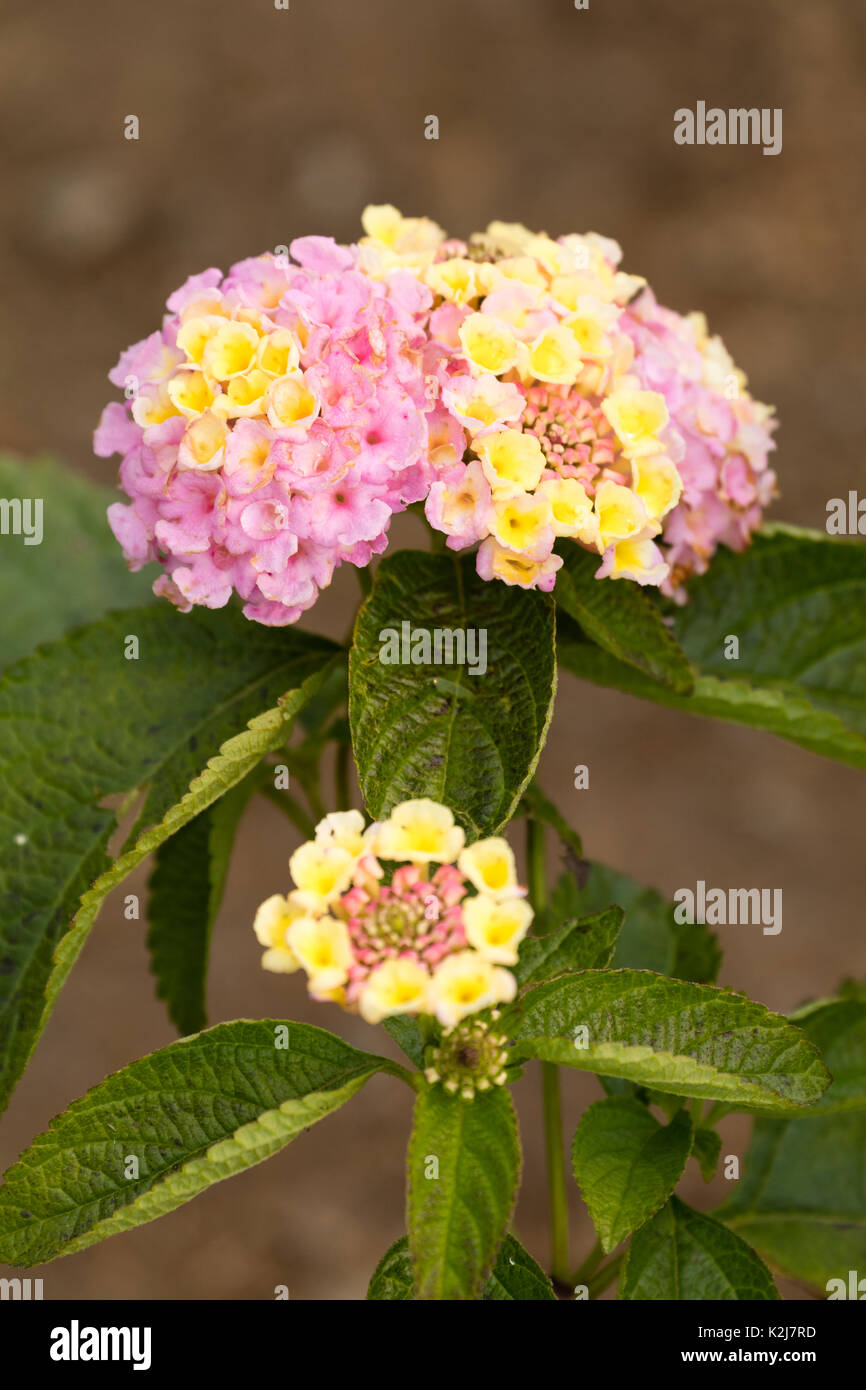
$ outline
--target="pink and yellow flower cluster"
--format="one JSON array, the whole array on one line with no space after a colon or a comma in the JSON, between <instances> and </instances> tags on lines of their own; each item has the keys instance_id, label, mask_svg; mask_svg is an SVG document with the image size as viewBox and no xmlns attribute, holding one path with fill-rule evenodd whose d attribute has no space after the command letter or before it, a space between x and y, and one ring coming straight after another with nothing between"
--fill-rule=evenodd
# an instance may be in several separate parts
<instances>
[{"instance_id":1,"label":"pink and yellow flower cluster","mask_svg":"<svg viewBox=\"0 0 866 1390\"><path fill-rule=\"evenodd\" d=\"M385 548L391 514L427 494L429 471L426 420L430 389L422 372L423 317L430 295L414 275L398 272L379 282L357 269L358 253L314 236L292 243L293 260L268 255L238 263L225 278L215 269L193 277L170 298L163 328L124 353L110 378L129 398L106 407L94 443L98 455L123 454L119 478L132 503L111 506L108 519L132 569L156 559L164 568L154 587L186 612L194 603L219 608L237 591L248 617L273 626L293 622L310 606L343 560L362 567Z\"/></svg>"},{"instance_id":2,"label":"pink and yellow flower cluster","mask_svg":"<svg viewBox=\"0 0 866 1390\"><path fill-rule=\"evenodd\" d=\"M518 882L513 853L505 840L494 836L468 846L448 807L422 798L398 804L386 820L364 827L364 817L356 811L329 814L316 826L315 837L293 853L289 866L295 887L287 896L273 895L259 907L253 927L265 951L262 965L273 972L305 971L312 997L337 1002L373 1023L397 1014L433 1014L447 1032L469 1015L513 999L517 983L510 969L534 915Z\"/></svg>"},{"instance_id":3,"label":"pink and yellow flower cluster","mask_svg":"<svg viewBox=\"0 0 866 1390\"><path fill-rule=\"evenodd\" d=\"M512 585L550 590L561 562L553 545L566 537L599 557L598 577L629 578L679 595L683 579L705 569L718 543L742 549L774 493L772 411L749 396L744 377L700 315L684 317L659 306L643 279L620 271L621 248L599 235L552 237L498 222L467 242L449 241L435 223L384 206L365 209L361 241L349 248L315 236L292 242L291 257L264 256L194 276L169 299L163 328L126 352L110 376L128 400L107 406L95 438L98 454L123 454L120 477L132 504L114 504L108 517L133 569L156 559L164 568L154 587L185 609L199 602L215 608L239 592L248 617L273 625L295 621L344 560L362 567L385 548L391 515L423 500L428 520L457 551L478 544L477 572Z\"/></svg>"}]
</instances>

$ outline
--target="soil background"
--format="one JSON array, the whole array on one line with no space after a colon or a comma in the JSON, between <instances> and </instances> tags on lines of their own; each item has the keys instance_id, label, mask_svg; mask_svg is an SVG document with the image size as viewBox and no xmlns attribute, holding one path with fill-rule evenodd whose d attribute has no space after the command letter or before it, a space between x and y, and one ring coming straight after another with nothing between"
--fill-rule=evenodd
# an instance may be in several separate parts
<instances>
[{"instance_id":1,"label":"soil background","mask_svg":"<svg viewBox=\"0 0 866 1390\"><path fill-rule=\"evenodd\" d=\"M105 378L121 349L156 327L165 298L188 274L319 233L354 240L364 203L389 201L463 236L496 217L559 233L597 229L623 243L626 269L646 275L662 301L682 311L702 307L761 397L779 407L780 520L823 528L828 499L864 485L866 202L866 9L859 0L593 0L580 12L570 0L297 0L281 11L269 0L72 0L0 5L0 274L0 446L27 455L50 451L91 477L114 483L114 463L93 458L90 433L111 390ZM582 832L586 852L670 893L681 885L782 887L785 925L777 937L746 926L722 928L723 979L780 1011L834 989L841 976L866 972L862 925L865 782L861 775L748 729L685 717L564 677L540 782ZM47 1298L267 1299L284 1283L293 1299L361 1299L376 1260L403 1229L403 1169L411 1096L396 1081L384 1078L275 1158L156 1222L41 1270ZM174 1037L147 970L144 923L124 922L119 896L109 900L0 1128L0 1161L5 1168L54 1114L112 1070ZM209 1017L297 1017L335 1028L356 1044L383 1051L381 1032L306 999L299 980L263 974L249 922L260 898L287 887L287 858L296 841L277 811L263 803L243 823L213 943ZM673 111L697 104L783 108L783 153L766 158L759 147L677 147ZM527 1157L516 1231L537 1258L547 1256L537 1076L517 1088ZM358 598L354 575L343 571L315 608L312 622L339 637ZM565 1077L567 1132L600 1089L590 1076ZM684 1195L701 1209L718 1204L728 1185L720 1178L707 1188L691 1163ZM749 1123L725 1121L723 1153L744 1153ZM593 1241L573 1192L575 1263ZM393 526L394 545L424 543L408 518ZM572 767L590 766L590 790L574 791ZM439 141L424 139L425 116L439 116ZM140 139L124 139L124 119L139 116ZM145 891L143 870L124 891Z\"/></svg>"}]
</instances>

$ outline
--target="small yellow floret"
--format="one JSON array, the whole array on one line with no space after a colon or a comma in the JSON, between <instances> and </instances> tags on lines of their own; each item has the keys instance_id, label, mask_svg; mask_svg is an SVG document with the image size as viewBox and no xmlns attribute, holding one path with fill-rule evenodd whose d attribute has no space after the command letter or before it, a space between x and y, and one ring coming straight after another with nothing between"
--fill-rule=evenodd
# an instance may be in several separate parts
<instances>
[{"instance_id":1,"label":"small yellow floret","mask_svg":"<svg viewBox=\"0 0 866 1390\"><path fill-rule=\"evenodd\" d=\"M501 837L489 837L464 848L459 857L458 866L479 891L497 898L512 895L517 887L516 866L513 852L505 839Z\"/></svg>"},{"instance_id":2,"label":"small yellow floret","mask_svg":"<svg viewBox=\"0 0 866 1390\"><path fill-rule=\"evenodd\" d=\"M394 807L389 817L380 826L376 841L376 852L383 858L422 864L431 862L448 863L456 860L464 844L464 831L456 825L450 808L426 798L405 801Z\"/></svg>"},{"instance_id":3,"label":"small yellow floret","mask_svg":"<svg viewBox=\"0 0 866 1390\"><path fill-rule=\"evenodd\" d=\"M427 1009L430 978L428 971L416 961L405 959L391 959L376 968L370 975L359 997L359 1010L363 1018L371 1024L378 1024L383 1018L399 1014L413 1014L423 1012Z\"/></svg>"},{"instance_id":4,"label":"small yellow floret","mask_svg":"<svg viewBox=\"0 0 866 1390\"><path fill-rule=\"evenodd\" d=\"M538 439L535 435L515 429L505 429L476 440L474 446L479 455L483 472L490 486L494 497L506 497L533 490L538 484L546 465L545 457Z\"/></svg>"},{"instance_id":5,"label":"small yellow floret","mask_svg":"<svg viewBox=\"0 0 866 1390\"><path fill-rule=\"evenodd\" d=\"M517 339L508 324L492 315L474 312L468 316L460 326L459 335L465 354L470 363L478 370L500 375L514 367L517 361L518 351Z\"/></svg>"},{"instance_id":6,"label":"small yellow floret","mask_svg":"<svg viewBox=\"0 0 866 1390\"><path fill-rule=\"evenodd\" d=\"M467 941L487 960L498 965L515 965L518 959L518 947L528 930L533 918L533 910L524 898L514 897L503 900L482 893L463 902L463 912Z\"/></svg>"}]
</instances>

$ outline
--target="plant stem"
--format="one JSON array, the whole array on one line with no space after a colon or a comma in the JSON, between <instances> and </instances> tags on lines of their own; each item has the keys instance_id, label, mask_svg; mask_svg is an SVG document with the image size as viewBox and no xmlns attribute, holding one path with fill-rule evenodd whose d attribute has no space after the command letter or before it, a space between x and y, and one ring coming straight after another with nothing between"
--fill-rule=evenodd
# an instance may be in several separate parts
<instances>
[{"instance_id":1,"label":"plant stem","mask_svg":"<svg viewBox=\"0 0 866 1390\"><path fill-rule=\"evenodd\" d=\"M600 1241L597 1241L583 1262L574 1272L568 1281L571 1288L581 1284L587 1284L590 1278L604 1259L604 1254Z\"/></svg>"},{"instance_id":2,"label":"plant stem","mask_svg":"<svg viewBox=\"0 0 866 1390\"><path fill-rule=\"evenodd\" d=\"M335 764L335 789L337 809L342 812L350 809L351 804L349 770L350 748L348 743L338 742L336 747Z\"/></svg>"},{"instance_id":3,"label":"plant stem","mask_svg":"<svg viewBox=\"0 0 866 1390\"><path fill-rule=\"evenodd\" d=\"M562 1130L560 1082L557 1064L542 1061L542 1094L551 1237L551 1275L554 1280L563 1284L568 1283L570 1271L567 1191ZM537 914L545 907L547 895L544 827L539 821L527 818L527 866L530 900Z\"/></svg>"},{"instance_id":4,"label":"plant stem","mask_svg":"<svg viewBox=\"0 0 866 1390\"><path fill-rule=\"evenodd\" d=\"M270 782L264 782L259 789L262 795L277 806L306 838L312 838L314 834L314 826L312 821L306 813L291 796L288 792L279 790Z\"/></svg>"},{"instance_id":5,"label":"plant stem","mask_svg":"<svg viewBox=\"0 0 866 1390\"><path fill-rule=\"evenodd\" d=\"M619 1273L624 1256L624 1252L614 1257L608 1264L605 1264L588 1284L588 1294L590 1299L599 1297L615 1279Z\"/></svg>"},{"instance_id":6,"label":"plant stem","mask_svg":"<svg viewBox=\"0 0 866 1390\"><path fill-rule=\"evenodd\" d=\"M370 594L372 587L372 578L368 567L355 567L356 572L364 599Z\"/></svg>"}]
</instances>

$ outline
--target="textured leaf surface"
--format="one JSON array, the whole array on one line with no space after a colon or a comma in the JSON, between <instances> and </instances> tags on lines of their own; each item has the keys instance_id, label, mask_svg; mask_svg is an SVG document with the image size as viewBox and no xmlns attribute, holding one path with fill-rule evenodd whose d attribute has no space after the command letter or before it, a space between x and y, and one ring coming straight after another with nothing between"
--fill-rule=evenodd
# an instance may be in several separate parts
<instances>
[{"instance_id":1,"label":"textured leaf surface","mask_svg":"<svg viewBox=\"0 0 866 1390\"><path fill-rule=\"evenodd\" d=\"M482 1295L483 1301L557 1301L549 1279L541 1268L512 1235L506 1235ZM368 1300L408 1301L414 1298L411 1260L407 1237L402 1237L388 1250L374 1273L366 1296Z\"/></svg>"},{"instance_id":2,"label":"textured leaf surface","mask_svg":"<svg viewBox=\"0 0 866 1390\"><path fill-rule=\"evenodd\" d=\"M335 1036L309 1025L262 1020L226 1023L140 1059L104 1081L53 1121L7 1174L0 1192L0 1262L29 1266L80 1250L98 1241L168 1213L218 1181L238 1173L276 1153L305 1128L337 1108L378 1071L391 1069L387 1061L354 1049ZM288 1029L288 1047L277 1047L280 1026ZM128 1177L131 1157L138 1161L138 1176Z\"/></svg>"},{"instance_id":3,"label":"textured leaf surface","mask_svg":"<svg viewBox=\"0 0 866 1390\"><path fill-rule=\"evenodd\" d=\"M673 629L696 674L692 695L677 694L587 640L576 624L561 623L557 649L561 664L580 677L692 713L736 721L768 731L823 755L866 769L866 544L775 525L764 530L741 556L720 548L707 573L689 585L690 601L673 615ZM725 659L725 640L730 634L739 638L739 659Z\"/></svg>"},{"instance_id":4,"label":"textured leaf surface","mask_svg":"<svg viewBox=\"0 0 866 1390\"><path fill-rule=\"evenodd\" d=\"M502 1086L479 1094L470 1103L448 1094L440 1084L424 1089L418 1096L409 1154L407 1221L417 1297L422 1300L472 1300L480 1297L505 1234L515 1201L520 1171L520 1153L516 1121L510 1094Z\"/></svg>"},{"instance_id":5,"label":"textured leaf surface","mask_svg":"<svg viewBox=\"0 0 866 1390\"><path fill-rule=\"evenodd\" d=\"M678 1111L667 1126L660 1125L646 1107L636 1100L613 1096L589 1107L578 1126L572 1146L573 1170L605 1253L609 1253L659 1210L671 1196L684 1171L692 1146L692 1124L685 1110Z\"/></svg>"},{"instance_id":6,"label":"textured leaf surface","mask_svg":"<svg viewBox=\"0 0 866 1390\"><path fill-rule=\"evenodd\" d=\"M11 667L0 682L0 1022L0 1101L8 1096L107 893L152 850L243 778L264 754L286 737L292 716L316 688L335 649L330 642L300 632L262 628L229 609L181 616L167 604L108 616ZM104 801L143 798L143 806L120 858L110 865L106 847L118 816ZM127 636L138 638L139 659L124 659Z\"/></svg>"},{"instance_id":7,"label":"textured leaf surface","mask_svg":"<svg viewBox=\"0 0 866 1390\"><path fill-rule=\"evenodd\" d=\"M636 1234L629 1247L618 1296L625 1300L676 1300L689 1301L778 1300L779 1296L769 1271L758 1256L745 1242L712 1218L693 1210L674 1196L657 1216Z\"/></svg>"},{"instance_id":8,"label":"textured leaf surface","mask_svg":"<svg viewBox=\"0 0 866 1390\"><path fill-rule=\"evenodd\" d=\"M715 1214L784 1272L823 1290L829 1278L846 1277L849 1269L866 1271L866 1111L862 1110L788 1121L757 1119L740 1181L730 1200Z\"/></svg>"},{"instance_id":9,"label":"textured leaf surface","mask_svg":"<svg viewBox=\"0 0 866 1390\"><path fill-rule=\"evenodd\" d=\"M780 1112L815 1102L829 1083L829 1076L818 1054L799 1029L763 1006L727 990L669 979L649 972L628 970L590 971L535 986L503 1014L501 1028L514 1042L514 1058L534 1057L633 1081L671 1094L724 1100L739 1109Z\"/></svg>"},{"instance_id":10,"label":"textured leaf surface","mask_svg":"<svg viewBox=\"0 0 866 1390\"><path fill-rule=\"evenodd\" d=\"M0 611L3 615L0 666L5 667L33 651L38 644L56 640L73 627L101 616L107 609L145 603L153 599L150 575L130 573L107 523L106 510L116 495L57 463L46 459L23 460L5 455L0 456L0 498L42 500L42 537L39 545L25 545L23 536L0 536Z\"/></svg>"},{"instance_id":11,"label":"textured leaf surface","mask_svg":"<svg viewBox=\"0 0 866 1390\"><path fill-rule=\"evenodd\" d=\"M427 1045L438 1040L441 1035L441 1029L437 1021L430 1015L416 1015L393 1015L383 1020L383 1027L411 1061L421 1070L424 1066L424 1053Z\"/></svg>"},{"instance_id":12,"label":"textured leaf surface","mask_svg":"<svg viewBox=\"0 0 866 1390\"><path fill-rule=\"evenodd\" d=\"M252 773L158 847L149 886L147 942L159 998L166 1002L169 1015L181 1034L195 1033L206 1026L205 991L211 930L221 904L235 833L240 819L255 788Z\"/></svg>"},{"instance_id":13,"label":"textured leaf surface","mask_svg":"<svg viewBox=\"0 0 866 1390\"><path fill-rule=\"evenodd\" d=\"M821 1101L800 1119L756 1121L740 1183L717 1215L752 1243L770 1261L788 1273L823 1290L830 1278L846 1278L849 1268L866 1272L866 1104L864 1100L863 1002L843 999L809 1006L795 1015L806 1034L821 1048L834 1079Z\"/></svg>"},{"instance_id":14,"label":"textured leaf surface","mask_svg":"<svg viewBox=\"0 0 866 1390\"><path fill-rule=\"evenodd\" d=\"M851 1000L837 1000L823 1003L797 1012L792 1018L819 1050L834 1082L811 1113L816 1114L866 1108L866 1002Z\"/></svg>"},{"instance_id":15,"label":"textured leaf surface","mask_svg":"<svg viewBox=\"0 0 866 1390\"><path fill-rule=\"evenodd\" d=\"M593 916L566 921L543 935L525 937L519 948L519 960L513 971L520 984L534 984L570 972L593 968L604 968L610 963L624 916L619 908L612 908Z\"/></svg>"},{"instance_id":16,"label":"textured leaf surface","mask_svg":"<svg viewBox=\"0 0 866 1390\"><path fill-rule=\"evenodd\" d=\"M606 582L595 578L600 560L573 543L563 542L558 548L564 563L558 572L554 593L557 604L579 624L588 638L616 658L682 695L689 695L693 684L693 675L687 658L664 621L658 607L636 583L626 581Z\"/></svg>"},{"instance_id":17,"label":"textured leaf surface","mask_svg":"<svg viewBox=\"0 0 866 1390\"><path fill-rule=\"evenodd\" d=\"M350 660L350 720L360 783L371 815L381 817L403 799L428 796L448 804L472 838L497 832L510 817L535 768L551 716L556 681L554 604L548 596L478 579L472 559L401 552L383 559L377 570L372 593L359 612ZM414 629L487 632L486 674L470 675L465 665L384 664L379 660L386 628L400 632L404 621Z\"/></svg>"}]
</instances>

